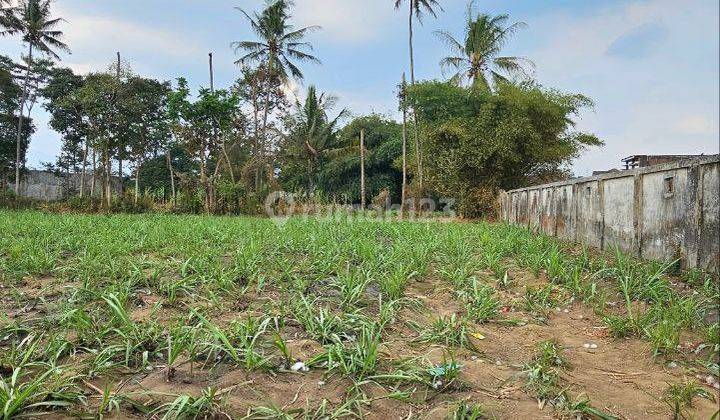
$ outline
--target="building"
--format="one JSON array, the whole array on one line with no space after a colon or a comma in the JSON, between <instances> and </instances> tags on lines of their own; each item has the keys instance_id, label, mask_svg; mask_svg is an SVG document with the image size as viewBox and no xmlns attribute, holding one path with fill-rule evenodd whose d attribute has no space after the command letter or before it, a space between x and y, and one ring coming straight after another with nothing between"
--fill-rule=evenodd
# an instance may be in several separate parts
<instances>
[{"instance_id":1,"label":"building","mask_svg":"<svg viewBox=\"0 0 720 420\"><path fill-rule=\"evenodd\" d=\"M700 158L706 156L701 154L702 155L633 155L620 160L623 162L625 170L637 168L642 168L661 164L670 163L683 160Z\"/></svg>"}]
</instances>

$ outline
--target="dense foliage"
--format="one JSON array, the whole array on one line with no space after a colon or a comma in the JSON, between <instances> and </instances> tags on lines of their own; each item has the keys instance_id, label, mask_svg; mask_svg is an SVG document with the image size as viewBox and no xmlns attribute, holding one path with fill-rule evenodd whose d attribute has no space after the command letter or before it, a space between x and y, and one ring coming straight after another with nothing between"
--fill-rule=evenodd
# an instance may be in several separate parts
<instances>
[{"instance_id":1,"label":"dense foliage","mask_svg":"<svg viewBox=\"0 0 720 420\"><path fill-rule=\"evenodd\" d=\"M446 31L438 32L453 54L440 63L456 72L449 82L414 80L412 25L426 15L435 17L442 8L436 0L395 1L395 7L409 7L410 83L400 83L398 94L403 125L388 116L373 114L350 117L349 109L334 109L338 99L312 85L299 95L290 95L290 82L303 80L302 63L319 63L305 37L319 27L294 27L291 1L273 0L257 13L239 9L254 32L254 38L231 43L238 56L239 75L231 86L216 88L211 77L210 87L194 90L184 77L172 82L137 75L120 57L104 70L79 75L48 60L67 50L58 27L63 20L52 16L48 0L23 0L19 8L4 9L5 35L20 35L28 53L23 66L3 58L0 64L0 177L5 181L22 167L32 125L27 123L32 107L38 100L50 115L50 127L62 136L61 154L49 166L59 172L80 174L79 183L70 194L93 209L142 211L151 208L224 214L259 213L268 194L279 190L300 193L303 199L325 202L414 204L425 197L454 199L461 214L472 217L487 215L492 209L497 191L569 176L569 162L586 147L603 144L594 136L573 131L573 118L593 102L582 95L565 94L546 89L529 80L525 70L531 63L522 58L502 55L503 46L523 23L509 23L509 17L477 13L470 2L463 36L459 41ZM18 125L23 127L20 160L13 157ZM365 196L361 198L361 168L364 172ZM14 114L22 108L27 117ZM44 56L33 59L33 50Z\"/></svg>"},{"instance_id":2,"label":"dense foliage","mask_svg":"<svg viewBox=\"0 0 720 420\"><path fill-rule=\"evenodd\" d=\"M601 141L592 135L575 131L572 118L584 108L592 105L592 101L581 95L564 94L544 89L533 83L518 84L500 83L495 93L485 89L465 88L451 83L423 82L410 89L409 99L419 114L425 141L427 176L428 186L438 194L457 199L460 212L468 216L480 215L493 209L495 195L499 189L509 189L535 182L545 182L569 176L569 162L588 146L602 145Z\"/></svg>"},{"instance_id":3,"label":"dense foliage","mask_svg":"<svg viewBox=\"0 0 720 420\"><path fill-rule=\"evenodd\" d=\"M14 171L16 158L17 124L17 112L22 93L22 87L18 85L11 75L15 64L7 57L0 55L0 190L4 190L8 184L9 179L14 178ZM34 129L32 121L24 125L21 138L21 160L25 161L29 139Z\"/></svg>"}]
</instances>

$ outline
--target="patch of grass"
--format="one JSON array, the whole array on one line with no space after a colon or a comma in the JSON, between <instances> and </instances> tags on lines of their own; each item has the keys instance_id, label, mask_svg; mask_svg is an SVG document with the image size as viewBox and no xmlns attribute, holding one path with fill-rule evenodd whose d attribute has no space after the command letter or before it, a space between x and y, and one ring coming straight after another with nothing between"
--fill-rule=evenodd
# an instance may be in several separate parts
<instances>
[{"instance_id":1,"label":"patch of grass","mask_svg":"<svg viewBox=\"0 0 720 420\"><path fill-rule=\"evenodd\" d=\"M464 399L459 402L454 410L450 413L449 418L451 420L478 420L487 418L486 416L486 412L482 405L478 404L470 403L468 399Z\"/></svg>"},{"instance_id":2,"label":"patch of grass","mask_svg":"<svg viewBox=\"0 0 720 420\"><path fill-rule=\"evenodd\" d=\"M542 342L538 345L538 349L532 361L524 365L522 370L526 377L525 389L537 397L539 401L545 402L556 398L561 393L559 370L570 367L568 363L561 353L561 349L555 341L550 340Z\"/></svg>"},{"instance_id":3,"label":"patch of grass","mask_svg":"<svg viewBox=\"0 0 720 420\"><path fill-rule=\"evenodd\" d=\"M341 342L336 342L326 347L326 351L325 360L330 371L340 371L343 375L357 377L355 378L362 379L375 373L378 365L379 357L379 347L381 339L381 332L377 325L369 323L362 326L357 340L352 345L345 345Z\"/></svg>"},{"instance_id":4,"label":"patch of grass","mask_svg":"<svg viewBox=\"0 0 720 420\"><path fill-rule=\"evenodd\" d=\"M496 317L501 304L495 293L495 289L491 286L479 282L473 278L470 285L467 289L457 292L466 303L467 313L472 320L479 323L483 323Z\"/></svg>"},{"instance_id":5,"label":"patch of grass","mask_svg":"<svg viewBox=\"0 0 720 420\"><path fill-rule=\"evenodd\" d=\"M420 333L418 341L426 343L435 343L458 347L466 348L472 350L477 350L470 339L470 335L469 328L465 319L454 314L447 316L442 316L437 318L428 326L414 326Z\"/></svg>"},{"instance_id":6,"label":"patch of grass","mask_svg":"<svg viewBox=\"0 0 720 420\"><path fill-rule=\"evenodd\" d=\"M553 285L549 284L541 287L530 287L526 286L523 301L523 307L527 312L547 318L549 314L550 309L556 306L557 302L553 295L555 290Z\"/></svg>"},{"instance_id":7,"label":"patch of grass","mask_svg":"<svg viewBox=\"0 0 720 420\"><path fill-rule=\"evenodd\" d=\"M176 419L226 419L231 420L232 418L226 411L223 398L216 388L210 387L203 389L201 396L181 395L171 402L163 404L157 407L151 414L154 418L159 418L163 420Z\"/></svg>"},{"instance_id":8,"label":"patch of grass","mask_svg":"<svg viewBox=\"0 0 720 420\"><path fill-rule=\"evenodd\" d=\"M663 400L671 407L674 419L683 419L688 418L688 408L692 407L693 400L696 398L704 398L715 402L716 400L714 395L706 390L700 385L695 382L689 381L684 383L670 384L665 392Z\"/></svg>"}]
</instances>

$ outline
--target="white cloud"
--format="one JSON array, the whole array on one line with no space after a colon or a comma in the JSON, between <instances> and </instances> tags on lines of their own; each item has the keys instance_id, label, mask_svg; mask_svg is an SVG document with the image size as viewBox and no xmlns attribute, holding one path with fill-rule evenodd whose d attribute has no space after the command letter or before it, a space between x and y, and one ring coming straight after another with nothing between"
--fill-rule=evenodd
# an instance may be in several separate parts
<instances>
[{"instance_id":1,"label":"white cloud","mask_svg":"<svg viewBox=\"0 0 720 420\"><path fill-rule=\"evenodd\" d=\"M575 162L575 173L586 174L595 169L605 169L618 166L620 158L633 154L666 153L670 154L717 153L718 120L717 67L708 64L717 60L717 15L708 12L707 4L699 0L691 0L680 9L672 0L648 0L608 6L591 15L581 17L559 12L527 18L531 31L540 35L532 49L524 53L537 64L538 78L543 84L586 94L597 101L596 113L580 120L577 128L595 133L607 143L603 149L592 149ZM662 46L645 55L639 54L631 60L607 55L608 46L644 25L659 25L668 29L660 41Z\"/></svg>"},{"instance_id":2,"label":"white cloud","mask_svg":"<svg viewBox=\"0 0 720 420\"><path fill-rule=\"evenodd\" d=\"M183 57L197 54L202 50L195 42L180 31L167 31L110 17L84 14L71 9L63 9L61 5L57 5L56 15L65 17L67 24L63 26L64 40L78 56L79 60L73 60L71 55L69 63L77 71L97 70L99 66L104 67L112 60L115 51L120 51L125 54L156 54L163 57ZM86 60L85 57L99 57L102 53L108 56L107 62L100 62L96 60Z\"/></svg>"},{"instance_id":3,"label":"white cloud","mask_svg":"<svg viewBox=\"0 0 720 420\"><path fill-rule=\"evenodd\" d=\"M303 0L297 2L294 16L298 27L313 25L318 25L322 27L321 35L325 41L342 44L350 42L357 43L378 39L384 34L383 28L390 24L391 19L396 17L391 2L387 0Z\"/></svg>"}]
</instances>

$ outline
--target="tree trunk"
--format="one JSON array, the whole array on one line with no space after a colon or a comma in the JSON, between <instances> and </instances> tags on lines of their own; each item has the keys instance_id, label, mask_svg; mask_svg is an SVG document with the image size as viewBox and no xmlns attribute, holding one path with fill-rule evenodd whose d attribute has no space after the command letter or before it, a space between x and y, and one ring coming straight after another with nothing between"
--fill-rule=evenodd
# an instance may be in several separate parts
<instances>
[{"instance_id":1,"label":"tree trunk","mask_svg":"<svg viewBox=\"0 0 720 420\"><path fill-rule=\"evenodd\" d=\"M307 194L310 195L313 191L314 187L313 180L313 168L312 157L308 159L307 170Z\"/></svg>"},{"instance_id":2,"label":"tree trunk","mask_svg":"<svg viewBox=\"0 0 720 420\"><path fill-rule=\"evenodd\" d=\"M221 149L222 151L228 167L228 171L229 171L232 183L235 184L235 178L230 159L226 149L224 141L223 141L221 145Z\"/></svg>"},{"instance_id":3,"label":"tree trunk","mask_svg":"<svg viewBox=\"0 0 720 420\"><path fill-rule=\"evenodd\" d=\"M417 112L413 106L414 134L414 140L416 160L418 181L421 194L424 189L423 182L423 170L421 148L419 136ZM409 43L410 65L410 72L411 86L415 86L414 63L413 32L413 22L414 2L411 0L409 2L410 7L409 16Z\"/></svg>"},{"instance_id":4,"label":"tree trunk","mask_svg":"<svg viewBox=\"0 0 720 420\"><path fill-rule=\"evenodd\" d=\"M255 184L255 190L258 191L260 186L260 179L259 156L259 136L258 97L258 93L256 87L258 85L253 85L252 90L253 115L254 133L254 170L255 178L254 182Z\"/></svg>"},{"instance_id":5,"label":"tree trunk","mask_svg":"<svg viewBox=\"0 0 720 420\"><path fill-rule=\"evenodd\" d=\"M28 94L30 72L32 67L33 42L29 42L29 48L28 61L26 70L25 79L23 85L23 91L19 107L19 116L17 130L15 177L15 193L20 197L20 177L21 155L21 150L22 132L24 112L25 104Z\"/></svg>"},{"instance_id":6,"label":"tree trunk","mask_svg":"<svg viewBox=\"0 0 720 420\"><path fill-rule=\"evenodd\" d=\"M361 160L360 169L360 183L361 205L361 209L365 210L366 204L365 181L365 158L364 135L364 129L360 129L360 162Z\"/></svg>"},{"instance_id":7,"label":"tree trunk","mask_svg":"<svg viewBox=\"0 0 720 420\"><path fill-rule=\"evenodd\" d=\"M109 152L106 148L105 153L105 176L106 182L105 186L106 190L105 194L108 208L109 211L111 207L112 193L111 181L112 183L111 172L111 162Z\"/></svg>"},{"instance_id":8,"label":"tree trunk","mask_svg":"<svg viewBox=\"0 0 720 420\"><path fill-rule=\"evenodd\" d=\"M138 158L138 162L136 167L135 180L134 204L136 205L138 204L139 192L139 179L140 171L142 163L141 159Z\"/></svg>"},{"instance_id":9,"label":"tree trunk","mask_svg":"<svg viewBox=\"0 0 720 420\"><path fill-rule=\"evenodd\" d=\"M176 194L175 190L174 175L173 171L172 166L170 151L168 150L167 149L166 156L167 164L169 172L170 178L171 189L172 199L173 206L175 206L175 200Z\"/></svg>"},{"instance_id":10,"label":"tree trunk","mask_svg":"<svg viewBox=\"0 0 720 420\"><path fill-rule=\"evenodd\" d=\"M208 179L206 171L206 145L203 139L201 148L199 152L200 164L200 182L202 186L204 193L204 207L207 214L211 213L210 212L210 195Z\"/></svg>"},{"instance_id":11,"label":"tree trunk","mask_svg":"<svg viewBox=\"0 0 720 420\"><path fill-rule=\"evenodd\" d=\"M92 175L91 186L90 197L92 197L95 195L96 185L97 162L97 155L95 147L93 147L93 171Z\"/></svg>"},{"instance_id":12,"label":"tree trunk","mask_svg":"<svg viewBox=\"0 0 720 420\"><path fill-rule=\"evenodd\" d=\"M402 96L403 100L402 107L403 120L402 125L402 184L401 195L400 214L403 218L407 194L407 110L404 102L406 85L405 75L403 72L402 83Z\"/></svg>"},{"instance_id":13,"label":"tree trunk","mask_svg":"<svg viewBox=\"0 0 720 420\"><path fill-rule=\"evenodd\" d=\"M83 198L84 194L85 184L86 170L87 166L88 148L88 144L87 140L85 140L85 144L83 156L82 170L81 174L80 183L80 193L79 195L81 199Z\"/></svg>"},{"instance_id":14,"label":"tree trunk","mask_svg":"<svg viewBox=\"0 0 720 420\"><path fill-rule=\"evenodd\" d=\"M118 171L120 182L120 194L122 194L124 189L123 188L123 159L120 157L118 157Z\"/></svg>"},{"instance_id":15,"label":"tree trunk","mask_svg":"<svg viewBox=\"0 0 720 420\"><path fill-rule=\"evenodd\" d=\"M269 113L270 103L272 84L272 70L274 63L273 58L274 57L270 56L267 67L265 76L266 80L265 105L263 119L263 144L259 146L259 151L260 161L264 160L264 152L265 144L267 141L267 128Z\"/></svg>"}]
</instances>

